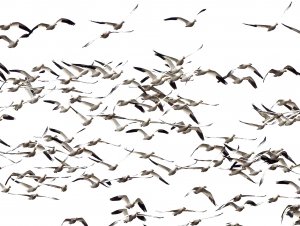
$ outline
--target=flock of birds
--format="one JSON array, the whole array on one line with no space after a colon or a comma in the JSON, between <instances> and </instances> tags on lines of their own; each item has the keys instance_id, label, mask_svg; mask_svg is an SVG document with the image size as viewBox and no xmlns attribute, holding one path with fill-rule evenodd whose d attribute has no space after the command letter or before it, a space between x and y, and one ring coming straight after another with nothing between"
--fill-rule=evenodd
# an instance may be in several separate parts
<instances>
[{"instance_id":1,"label":"flock of birds","mask_svg":"<svg viewBox=\"0 0 300 226\"><path fill-rule=\"evenodd\" d=\"M297 177L300 173L296 171L299 166L287 150L281 149L277 150L267 149L262 151L256 150L249 152L231 144L240 140L246 140L253 143L257 142L257 148L267 142L267 137L258 142L257 138L240 137L234 134L228 134L222 137L206 136L205 127L213 126L213 123L202 125L194 109L201 106L217 108L220 103L210 103L200 100L183 97L180 93L180 88L196 82L200 76L209 75L216 79L216 86L230 86L248 81L250 89L260 87L258 82L265 82L268 75L278 77L286 73L298 76L300 72L293 66L287 65L282 69L271 68L265 75L251 63L241 64L224 75L212 69L196 68L192 74L185 71L185 65L191 62L186 60L205 46L201 45L193 52L179 58L154 50L153 57L157 57L166 68L164 71L134 66L136 77L123 79L127 72L121 68L129 62L104 62L96 60L90 64L53 61L52 63L34 66L30 72L0 63L1 95L26 91L27 98L24 94L21 100L1 107L0 120L15 121L14 111L22 111L23 106L32 105L48 108L54 113L77 116L82 128L70 136L61 128L46 127L42 134L37 135L14 146L7 142L5 136L0 138L1 147L0 158L8 163L0 168L11 168L11 174L0 183L2 191L8 195L23 196L31 200L42 198L57 200L60 198L39 193L40 188L46 187L62 192L67 192L70 185L84 181L93 189L100 187L111 188L117 183L122 184L137 179L145 180L145 185L154 179L163 186L172 186L168 179L180 170L204 173L212 169L225 170L229 176L239 177L240 183L252 183L262 187L268 171L279 170ZM145 226L147 218L162 219L170 213L175 216L189 212L196 212L201 216L205 212L210 214L188 221L182 225L197 225L204 220L218 217L224 214L223 210L232 208L240 213L245 209L265 205L285 199L300 199L300 183L293 180L277 180L276 185L292 187L296 190L291 196L278 195L271 197L254 194L238 194L225 203L220 203L208 187L203 184L188 188L184 196L205 196L209 202L205 210L198 210L181 207L165 211L151 210L153 214L148 214L148 208L142 197L129 197L125 194L118 194L106 200L110 202L120 202L120 208L110 213L117 218L108 226L139 221ZM77 142L77 137L84 132L87 139L92 137L88 132L92 124L100 124L110 120L114 126L112 132L128 136L136 136L137 140L148 142L156 136L166 136L172 133L177 133L183 136L193 132L199 145L188 153L189 165L177 165L171 157L168 159L155 152L145 152L97 137L83 143ZM262 118L258 123L240 120L240 124L261 130L268 126L290 126L300 121L300 108L292 99L280 99L271 106L257 106L253 104L253 110ZM75 26L75 22L66 18L60 18L54 24L40 23L31 28L19 22L13 22L7 25L0 25L0 30L19 29L27 32L14 41L5 35L0 35L0 39L8 42L8 48L16 48L20 39L28 39L38 29L52 30L63 24ZM138 156L134 161L144 161L147 168L133 175L126 175L116 178L99 178L96 172L86 173L90 169L97 166L97 171L118 171L120 165L126 167L126 160ZM83 46L88 48L97 38L107 38L113 33L131 33L135 30L121 30L125 21L117 22L93 21L92 23L110 26L112 30L107 31ZM14 166L30 159L41 155L49 161L50 166L35 166L22 172L14 172ZM106 162L97 150L98 145L103 145L116 151L125 158L117 163ZM293 218L295 226L300 224L300 205L288 205L282 209L281 222L287 217ZM193 27L197 20L190 20L175 16L164 19L166 22L173 21L183 22L186 27ZM88 220L81 217L65 218L61 225L79 223L88 226ZM109 91L101 95L96 94L100 83L109 80ZM134 93L134 99L114 99L115 95L129 91ZM278 24L273 25L251 24L245 23L246 26L264 28L268 31L274 30ZM174 122L168 116L171 112L182 112L185 116ZM126 106L141 116L134 118L122 111ZM204 152L211 152L214 159L207 160L200 155ZM286 24L281 25L297 33L300 31ZM225 222L226 226L238 226L242 224ZM244 77L239 75L245 70L251 75ZM152 118L151 114L161 114L159 119ZM196 14L208 13L206 8ZM140 6L135 5L130 15ZM285 12L293 5L290 3ZM145 119L144 114L151 117ZM80 171L80 176L75 175Z\"/></svg>"}]
</instances>

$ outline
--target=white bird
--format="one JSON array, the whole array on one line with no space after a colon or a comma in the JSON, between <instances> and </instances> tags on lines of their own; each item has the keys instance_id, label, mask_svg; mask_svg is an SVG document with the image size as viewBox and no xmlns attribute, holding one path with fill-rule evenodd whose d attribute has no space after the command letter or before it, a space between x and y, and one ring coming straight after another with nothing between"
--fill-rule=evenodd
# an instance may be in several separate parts
<instances>
[{"instance_id":1,"label":"white bird","mask_svg":"<svg viewBox=\"0 0 300 226\"><path fill-rule=\"evenodd\" d=\"M7 194L14 195L24 196L28 197L29 200L33 200L37 198L38 197L47 198L55 200L59 200L59 199L55 197L51 197L37 194L36 193L34 194L21 194L9 193Z\"/></svg>"},{"instance_id":2,"label":"white bird","mask_svg":"<svg viewBox=\"0 0 300 226\"><path fill-rule=\"evenodd\" d=\"M145 170L141 171L141 176L145 176L150 175L156 177L161 181L166 184L168 185L170 184L166 181L157 173L152 169L153 170Z\"/></svg>"},{"instance_id":3,"label":"white bird","mask_svg":"<svg viewBox=\"0 0 300 226\"><path fill-rule=\"evenodd\" d=\"M164 20L164 21L177 20L183 22L185 25L185 27L190 27L194 26L195 22L196 24L196 19L195 19L192 21L190 21L184 18L180 17L170 17L165 19ZM200 10L197 14L198 15L203 12L207 10L205 9Z\"/></svg>"},{"instance_id":4,"label":"white bird","mask_svg":"<svg viewBox=\"0 0 300 226\"><path fill-rule=\"evenodd\" d=\"M137 205L145 212L147 212L147 210L145 205L141 199L139 198L137 198L134 202L130 202L130 201L127 195L117 195L119 196L115 196L109 199L112 201L119 201L121 200L125 201L126 205L126 208L130 209L130 208L134 207L135 204L139 204Z\"/></svg>"},{"instance_id":5,"label":"white bird","mask_svg":"<svg viewBox=\"0 0 300 226\"><path fill-rule=\"evenodd\" d=\"M241 69L249 69L251 70L262 79L263 79L263 76L258 71L252 64L253 63L249 63L245 64L241 64L236 68Z\"/></svg>"},{"instance_id":6,"label":"white bird","mask_svg":"<svg viewBox=\"0 0 300 226\"><path fill-rule=\"evenodd\" d=\"M268 30L266 31L272 31L277 27L278 23L276 23L272 25L257 24L253 24L243 23L245 25L255 27L264 28Z\"/></svg>"},{"instance_id":7,"label":"white bird","mask_svg":"<svg viewBox=\"0 0 300 226\"><path fill-rule=\"evenodd\" d=\"M101 38L105 39L109 37L111 35L109 34L118 33L129 33L135 31L133 30L130 30L126 31L108 31L103 33L99 36L91 41L85 44L82 48L88 47L90 45L96 40L99 38Z\"/></svg>"},{"instance_id":8,"label":"white bird","mask_svg":"<svg viewBox=\"0 0 300 226\"><path fill-rule=\"evenodd\" d=\"M218 81L219 82L224 83L222 84L227 85L227 83L225 79L217 72L211 69L204 70L200 68L199 68L194 72L195 74L195 76L199 76L207 74L212 76L216 78Z\"/></svg>"},{"instance_id":9,"label":"white bird","mask_svg":"<svg viewBox=\"0 0 300 226\"><path fill-rule=\"evenodd\" d=\"M251 84L252 87L256 89L257 87L257 85L255 81L251 76L247 76L245 77L239 78L233 74L233 71L235 70L231 70L225 77L223 77L224 79L229 78L231 78L232 79L234 84L239 84L246 80L247 81Z\"/></svg>"},{"instance_id":10,"label":"white bird","mask_svg":"<svg viewBox=\"0 0 300 226\"><path fill-rule=\"evenodd\" d=\"M212 192L209 192L206 188L206 186L201 186L197 187L194 187L191 191L191 192L188 192L185 196L185 197L189 195L192 192L195 194L203 193L204 195L208 197L211 202L215 205L216 205L216 203L211 193Z\"/></svg>"},{"instance_id":11,"label":"white bird","mask_svg":"<svg viewBox=\"0 0 300 226\"><path fill-rule=\"evenodd\" d=\"M186 208L187 207L183 207L181 208L175 209L167 211L158 211L161 212L169 212L173 213L173 216L176 216L182 214L184 212L206 212L206 210L202 211L191 210Z\"/></svg>"},{"instance_id":12,"label":"white bird","mask_svg":"<svg viewBox=\"0 0 300 226\"><path fill-rule=\"evenodd\" d=\"M138 157L144 159L155 158L169 162L173 162L175 161L171 161L156 155L155 152L152 152L148 153L137 151L124 149L127 151L131 153L134 153L140 156Z\"/></svg>"},{"instance_id":13,"label":"white bird","mask_svg":"<svg viewBox=\"0 0 300 226\"><path fill-rule=\"evenodd\" d=\"M134 123L136 122L132 122L125 124L122 126L121 125L116 118L111 118L113 119L109 119L115 124L116 128L115 126L115 131L118 132L122 131L129 125L133 123Z\"/></svg>"},{"instance_id":14,"label":"white bird","mask_svg":"<svg viewBox=\"0 0 300 226\"><path fill-rule=\"evenodd\" d=\"M104 22L91 20L91 22L99 24L105 24L113 27L114 30L118 30L122 28L124 23L126 22L124 20L118 23L110 22ZM130 14L135 11L138 7L138 4L137 4L130 13Z\"/></svg>"},{"instance_id":15,"label":"white bird","mask_svg":"<svg viewBox=\"0 0 300 226\"><path fill-rule=\"evenodd\" d=\"M177 66L183 65L185 59L190 56L192 55L201 49L202 49L203 45L203 43L197 50L187 55L180 58L177 58L162 54L154 50L156 56L158 56L162 58L168 59L174 62L176 65Z\"/></svg>"},{"instance_id":16,"label":"white bird","mask_svg":"<svg viewBox=\"0 0 300 226\"><path fill-rule=\"evenodd\" d=\"M87 226L88 226L87 222L83 219L85 218L80 217L78 218L67 218L63 221L61 225L62 225L66 222L68 222L70 224L75 224L76 222L80 222L82 225Z\"/></svg>"}]
</instances>

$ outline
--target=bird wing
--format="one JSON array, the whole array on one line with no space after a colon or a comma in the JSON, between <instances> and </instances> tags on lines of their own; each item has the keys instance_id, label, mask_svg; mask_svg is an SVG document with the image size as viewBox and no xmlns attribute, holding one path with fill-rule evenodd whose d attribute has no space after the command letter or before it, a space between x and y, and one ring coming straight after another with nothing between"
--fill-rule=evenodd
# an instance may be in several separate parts
<instances>
[{"instance_id":1,"label":"bird wing","mask_svg":"<svg viewBox=\"0 0 300 226\"><path fill-rule=\"evenodd\" d=\"M196 14L198 15L203 12L207 10L206 9L202 9Z\"/></svg>"},{"instance_id":2,"label":"bird wing","mask_svg":"<svg viewBox=\"0 0 300 226\"><path fill-rule=\"evenodd\" d=\"M0 68L6 72L8 74L10 74L9 70L1 63L0 64Z\"/></svg>"},{"instance_id":3,"label":"bird wing","mask_svg":"<svg viewBox=\"0 0 300 226\"><path fill-rule=\"evenodd\" d=\"M77 218L77 221L81 222L84 226L88 226L87 222L82 218Z\"/></svg>"},{"instance_id":4,"label":"bird wing","mask_svg":"<svg viewBox=\"0 0 300 226\"><path fill-rule=\"evenodd\" d=\"M177 62L179 60L175 58L167 55L162 54L154 50L156 56L159 56L160 58L165 57L163 58L167 58L173 61Z\"/></svg>"},{"instance_id":5,"label":"bird wing","mask_svg":"<svg viewBox=\"0 0 300 226\"><path fill-rule=\"evenodd\" d=\"M239 175L243 176L245 178L254 183L257 183L253 181L249 176L242 172L240 172Z\"/></svg>"},{"instance_id":6,"label":"bird wing","mask_svg":"<svg viewBox=\"0 0 300 226\"><path fill-rule=\"evenodd\" d=\"M165 166L154 161L150 158L148 159L154 164L169 172L170 170L171 172L171 169Z\"/></svg>"},{"instance_id":7,"label":"bird wing","mask_svg":"<svg viewBox=\"0 0 300 226\"><path fill-rule=\"evenodd\" d=\"M91 22L99 24L106 24L112 26L116 26L117 24L118 23L109 22L105 22L95 21L91 20Z\"/></svg>"},{"instance_id":8,"label":"bird wing","mask_svg":"<svg viewBox=\"0 0 300 226\"><path fill-rule=\"evenodd\" d=\"M204 140L204 136L202 130L201 131L200 127L191 127L191 129L193 129L197 134L200 138L202 140Z\"/></svg>"},{"instance_id":9,"label":"bird wing","mask_svg":"<svg viewBox=\"0 0 300 226\"><path fill-rule=\"evenodd\" d=\"M12 40L5 35L0 35L0 39L2 39L8 42L9 43L14 42Z\"/></svg>"},{"instance_id":10,"label":"bird wing","mask_svg":"<svg viewBox=\"0 0 300 226\"><path fill-rule=\"evenodd\" d=\"M258 24L254 24L242 23L245 25L249 26L256 27L269 28L271 26L269 25Z\"/></svg>"},{"instance_id":11,"label":"bird wing","mask_svg":"<svg viewBox=\"0 0 300 226\"><path fill-rule=\"evenodd\" d=\"M146 206L145 205L141 199L139 198L137 198L134 203L134 204L137 203L141 209L145 212L147 212Z\"/></svg>"},{"instance_id":12,"label":"bird wing","mask_svg":"<svg viewBox=\"0 0 300 226\"><path fill-rule=\"evenodd\" d=\"M127 209L120 209L116 210L110 213L113 215L119 214L122 213L126 216L128 215L128 213Z\"/></svg>"},{"instance_id":13,"label":"bird wing","mask_svg":"<svg viewBox=\"0 0 300 226\"><path fill-rule=\"evenodd\" d=\"M242 78L242 80L247 80L252 86L253 87L256 89L257 87L257 85L253 78L251 76L247 76L247 77Z\"/></svg>"},{"instance_id":14,"label":"bird wing","mask_svg":"<svg viewBox=\"0 0 300 226\"><path fill-rule=\"evenodd\" d=\"M250 123L239 120L241 123L252 126L259 127L260 127L260 125L252 123Z\"/></svg>"},{"instance_id":15,"label":"bird wing","mask_svg":"<svg viewBox=\"0 0 300 226\"><path fill-rule=\"evenodd\" d=\"M158 77L149 70L139 67L134 67L134 69L138 70L138 71L146 73L152 80L158 79L156 78Z\"/></svg>"},{"instance_id":16,"label":"bird wing","mask_svg":"<svg viewBox=\"0 0 300 226\"><path fill-rule=\"evenodd\" d=\"M139 4L138 4L131 10L130 14L136 10L138 8Z\"/></svg>"},{"instance_id":17,"label":"bird wing","mask_svg":"<svg viewBox=\"0 0 300 226\"><path fill-rule=\"evenodd\" d=\"M65 23L69 25L75 26L74 25L76 24L74 22L69 19L65 18L59 18L61 19L57 20L55 24L59 23L57 22Z\"/></svg>"},{"instance_id":18,"label":"bird wing","mask_svg":"<svg viewBox=\"0 0 300 226\"><path fill-rule=\"evenodd\" d=\"M163 179L160 175L155 172L151 172L151 176L152 175L159 178L159 180L160 180L164 183L168 185L169 185L169 183Z\"/></svg>"},{"instance_id":19,"label":"bird wing","mask_svg":"<svg viewBox=\"0 0 300 226\"><path fill-rule=\"evenodd\" d=\"M289 10L292 5L293 2L291 1L290 3L284 11L284 13L288 10Z\"/></svg>"},{"instance_id":20,"label":"bird wing","mask_svg":"<svg viewBox=\"0 0 300 226\"><path fill-rule=\"evenodd\" d=\"M289 26L285 24L282 23L282 25L293 31L294 31L300 34L300 30L297 29Z\"/></svg>"},{"instance_id":21,"label":"bird wing","mask_svg":"<svg viewBox=\"0 0 300 226\"><path fill-rule=\"evenodd\" d=\"M8 147L10 147L10 145L9 145L1 139L0 138L0 143Z\"/></svg>"},{"instance_id":22,"label":"bird wing","mask_svg":"<svg viewBox=\"0 0 300 226\"><path fill-rule=\"evenodd\" d=\"M297 184L292 181L284 180L280 180L282 181L278 181L275 183L280 184L291 185L297 189L297 190L300 189L300 188Z\"/></svg>"},{"instance_id":23,"label":"bird wing","mask_svg":"<svg viewBox=\"0 0 300 226\"><path fill-rule=\"evenodd\" d=\"M185 23L185 24L189 23L189 21L181 17L171 17L164 19L165 21L174 20L179 20Z\"/></svg>"},{"instance_id":24,"label":"bird wing","mask_svg":"<svg viewBox=\"0 0 300 226\"><path fill-rule=\"evenodd\" d=\"M212 192L207 191L209 190L204 189L203 193L205 194L214 205L216 205L216 203L211 193Z\"/></svg>"},{"instance_id":25,"label":"bird wing","mask_svg":"<svg viewBox=\"0 0 300 226\"><path fill-rule=\"evenodd\" d=\"M289 65L287 65L283 68L286 69L293 73L297 75L300 75L300 72L299 72L293 67Z\"/></svg>"},{"instance_id":26,"label":"bird wing","mask_svg":"<svg viewBox=\"0 0 300 226\"><path fill-rule=\"evenodd\" d=\"M240 208L237 204L233 202L230 202L225 205L225 206L229 206L229 205L234 207L236 209Z\"/></svg>"}]
</instances>

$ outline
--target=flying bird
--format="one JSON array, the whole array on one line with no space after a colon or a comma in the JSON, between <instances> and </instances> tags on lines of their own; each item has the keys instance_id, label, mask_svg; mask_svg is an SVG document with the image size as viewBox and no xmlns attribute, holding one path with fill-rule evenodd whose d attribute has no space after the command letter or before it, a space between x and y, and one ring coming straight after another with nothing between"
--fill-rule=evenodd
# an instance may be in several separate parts
<instances>
[{"instance_id":1,"label":"flying bird","mask_svg":"<svg viewBox=\"0 0 300 226\"><path fill-rule=\"evenodd\" d=\"M218 81L219 82L224 83L222 84L227 85L227 81L217 72L211 69L204 70L200 68L199 68L194 72L195 76L199 76L207 74L212 76L215 77Z\"/></svg>"},{"instance_id":2,"label":"flying bird","mask_svg":"<svg viewBox=\"0 0 300 226\"><path fill-rule=\"evenodd\" d=\"M87 222L83 219L85 218L80 217L78 218L67 218L63 221L61 225L62 225L67 222L70 224L75 224L76 222L80 222L82 225L87 226L88 226Z\"/></svg>"},{"instance_id":3,"label":"flying bird","mask_svg":"<svg viewBox=\"0 0 300 226\"><path fill-rule=\"evenodd\" d=\"M110 26L113 27L114 30L118 30L122 28L124 23L126 22L124 20L118 23L112 22L104 22L91 20L91 22L99 24L105 24ZM138 7L138 4L137 4L130 13L130 14L135 11Z\"/></svg>"},{"instance_id":4,"label":"flying bird","mask_svg":"<svg viewBox=\"0 0 300 226\"><path fill-rule=\"evenodd\" d=\"M296 75L300 75L300 72L299 72L293 67L289 65L286 66L282 69L270 69L266 75L265 76L263 81L265 81L266 78L268 74L273 74L274 77L278 77L282 76L285 72L289 71L294 74Z\"/></svg>"},{"instance_id":5,"label":"flying bird","mask_svg":"<svg viewBox=\"0 0 300 226\"><path fill-rule=\"evenodd\" d=\"M134 202L130 202L130 201L127 195L117 195L119 196L115 196L109 199L112 201L121 201L121 200L125 201L126 205L127 206L125 207L129 209L135 206L135 204L139 204L137 205L145 212L147 212L146 206L145 205L141 199L139 198L137 198Z\"/></svg>"},{"instance_id":6,"label":"flying bird","mask_svg":"<svg viewBox=\"0 0 300 226\"><path fill-rule=\"evenodd\" d=\"M109 34L118 33L130 33L134 31L135 30L129 30L127 31L108 31L103 33L99 36L91 41L85 44L82 48L88 47L90 45L99 38L101 38L105 39L109 37L111 35Z\"/></svg>"},{"instance_id":7,"label":"flying bird","mask_svg":"<svg viewBox=\"0 0 300 226\"><path fill-rule=\"evenodd\" d=\"M192 21L190 21L184 18L180 17L170 17L165 19L164 20L164 21L177 20L183 22L185 25L185 27L191 27L195 25L193 24L195 24L197 20L195 19ZM200 10L197 14L198 15L203 12L207 10L205 9Z\"/></svg>"},{"instance_id":8,"label":"flying bird","mask_svg":"<svg viewBox=\"0 0 300 226\"><path fill-rule=\"evenodd\" d=\"M276 23L273 25L268 25L258 24L254 24L242 23L245 25L255 27L267 29L267 31L272 31L277 27L278 23Z\"/></svg>"},{"instance_id":9,"label":"flying bird","mask_svg":"<svg viewBox=\"0 0 300 226\"><path fill-rule=\"evenodd\" d=\"M177 65L175 66L179 66L183 65L184 62L186 58L192 55L201 49L202 49L203 45L203 43L198 49L191 53L180 58L177 58L162 54L154 50L155 55L160 57L164 59L167 59L172 61Z\"/></svg>"},{"instance_id":10,"label":"flying bird","mask_svg":"<svg viewBox=\"0 0 300 226\"><path fill-rule=\"evenodd\" d=\"M256 89L257 87L257 85L255 81L251 76L247 76L245 77L239 78L233 74L233 70L232 70L224 77L223 77L224 79L228 78L232 79L234 84L239 84L246 80L247 81L249 82L252 87Z\"/></svg>"},{"instance_id":11,"label":"flying bird","mask_svg":"<svg viewBox=\"0 0 300 226\"><path fill-rule=\"evenodd\" d=\"M191 192L188 192L185 196L185 197L189 195L192 192L195 194L203 193L215 206L216 204L215 200L214 198L210 191L209 192L206 188L206 186L200 186L198 187L194 187L191 191Z\"/></svg>"},{"instance_id":12,"label":"flying bird","mask_svg":"<svg viewBox=\"0 0 300 226\"><path fill-rule=\"evenodd\" d=\"M263 76L258 71L252 64L253 63L250 63L246 64L241 64L236 68L239 69L249 69L251 70L262 79L263 79Z\"/></svg>"}]
</instances>

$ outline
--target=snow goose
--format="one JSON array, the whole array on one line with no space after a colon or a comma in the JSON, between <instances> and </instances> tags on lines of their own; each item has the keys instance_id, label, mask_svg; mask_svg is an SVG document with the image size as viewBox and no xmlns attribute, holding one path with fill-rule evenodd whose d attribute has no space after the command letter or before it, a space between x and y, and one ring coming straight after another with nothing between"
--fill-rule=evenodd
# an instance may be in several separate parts
<instances>
[{"instance_id":1,"label":"snow goose","mask_svg":"<svg viewBox=\"0 0 300 226\"><path fill-rule=\"evenodd\" d=\"M255 27L267 29L267 31L272 31L277 27L278 23L276 23L272 25L258 24L254 24L242 23L245 25Z\"/></svg>"},{"instance_id":2,"label":"snow goose","mask_svg":"<svg viewBox=\"0 0 300 226\"><path fill-rule=\"evenodd\" d=\"M138 204L138 206L145 212L147 212L146 206L145 205L141 199L139 198L137 198L134 202L130 202L130 201L127 195L117 195L119 196L115 196L111 198L110 197L110 201L118 201L122 200L125 201L126 205L126 208L130 209L131 208L132 208L136 205L134 204Z\"/></svg>"},{"instance_id":3,"label":"snow goose","mask_svg":"<svg viewBox=\"0 0 300 226\"><path fill-rule=\"evenodd\" d=\"M62 225L67 222L70 224L75 224L76 222L80 222L82 225L87 226L88 226L87 222L83 219L85 218L80 217L78 218L68 218L64 219L64 220L61 225Z\"/></svg>"},{"instance_id":4,"label":"snow goose","mask_svg":"<svg viewBox=\"0 0 300 226\"><path fill-rule=\"evenodd\" d=\"M59 200L59 199L55 197L51 197L37 194L21 194L9 193L7 194L14 195L24 196L28 197L29 200L33 200L39 197L43 198L47 198L55 200Z\"/></svg>"},{"instance_id":5,"label":"snow goose","mask_svg":"<svg viewBox=\"0 0 300 226\"><path fill-rule=\"evenodd\" d=\"M105 24L110 26L113 27L114 30L118 30L122 28L124 23L126 22L124 20L118 23L111 22L107 22L97 21L91 20L91 22L99 24ZM129 15L135 11L138 7L138 3L131 11Z\"/></svg>"},{"instance_id":6,"label":"snow goose","mask_svg":"<svg viewBox=\"0 0 300 226\"><path fill-rule=\"evenodd\" d=\"M103 33L99 36L91 41L85 44L82 48L88 47L90 45L99 38L101 38L105 39L109 37L111 35L109 34L118 33L130 33L134 31L135 30L129 30L127 31L108 31Z\"/></svg>"},{"instance_id":7,"label":"snow goose","mask_svg":"<svg viewBox=\"0 0 300 226\"><path fill-rule=\"evenodd\" d=\"M184 18L180 17L170 17L165 19L164 20L164 21L177 20L183 22L185 25L185 27L190 27L194 26L195 22L196 24L196 19L195 19L192 21L190 21ZM198 15L203 12L207 10L205 9L200 10L197 14Z\"/></svg>"},{"instance_id":8,"label":"snow goose","mask_svg":"<svg viewBox=\"0 0 300 226\"><path fill-rule=\"evenodd\" d=\"M177 58L162 54L154 50L156 56L159 56L161 58L165 58L170 60L173 61L176 65L177 66L183 65L185 59L190 56L192 55L201 49L202 49L203 45L203 43L198 49L191 53L187 55L180 58Z\"/></svg>"},{"instance_id":9,"label":"snow goose","mask_svg":"<svg viewBox=\"0 0 300 226\"><path fill-rule=\"evenodd\" d=\"M195 194L203 193L206 197L207 195L207 199L208 197L210 201L215 205L216 205L215 199L213 197L211 193L212 192L209 192L206 188L206 186L197 186L199 187L194 187L191 191L186 194L185 197L189 195L192 191Z\"/></svg>"}]
</instances>

